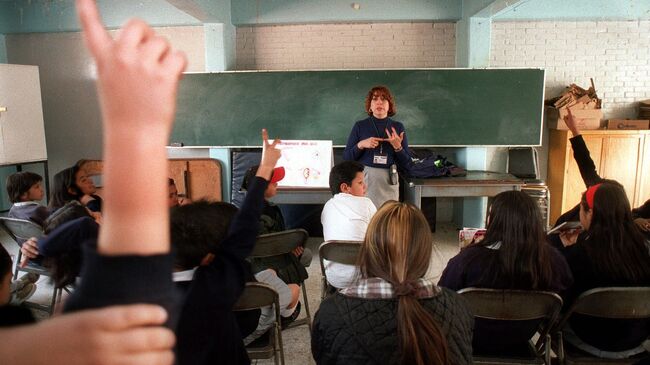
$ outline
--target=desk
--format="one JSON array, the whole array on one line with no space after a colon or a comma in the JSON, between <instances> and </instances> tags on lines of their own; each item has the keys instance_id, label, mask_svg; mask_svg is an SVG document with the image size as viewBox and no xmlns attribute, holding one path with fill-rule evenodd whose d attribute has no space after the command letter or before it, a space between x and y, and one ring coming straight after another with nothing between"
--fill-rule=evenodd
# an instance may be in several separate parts
<instances>
[{"instance_id":1,"label":"desk","mask_svg":"<svg viewBox=\"0 0 650 365\"><path fill-rule=\"evenodd\" d=\"M278 204L325 204L328 200L332 198L332 194L329 188L325 189L285 189L279 188L277 191L277 195L270 199L273 203Z\"/></svg>"},{"instance_id":2,"label":"desk","mask_svg":"<svg viewBox=\"0 0 650 365\"><path fill-rule=\"evenodd\" d=\"M421 197L472 197L493 196L505 191L516 190L521 190L524 181L510 174L479 171L468 171L466 176L462 177L443 177L424 179L405 179L407 184L405 188L405 200L421 209Z\"/></svg>"}]
</instances>

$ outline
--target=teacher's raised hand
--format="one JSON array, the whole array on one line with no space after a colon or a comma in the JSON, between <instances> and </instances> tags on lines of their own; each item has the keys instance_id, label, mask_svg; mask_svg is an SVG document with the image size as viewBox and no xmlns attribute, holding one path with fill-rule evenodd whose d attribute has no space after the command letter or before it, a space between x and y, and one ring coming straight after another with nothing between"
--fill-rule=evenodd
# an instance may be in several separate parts
<instances>
[{"instance_id":1,"label":"teacher's raised hand","mask_svg":"<svg viewBox=\"0 0 650 365\"><path fill-rule=\"evenodd\" d=\"M357 143L357 148L362 149L372 149L377 147L384 139L382 138L373 137L369 137L369 138L362 140Z\"/></svg>"},{"instance_id":2,"label":"teacher's raised hand","mask_svg":"<svg viewBox=\"0 0 650 365\"><path fill-rule=\"evenodd\" d=\"M395 150L396 151L401 151L402 149L402 141L404 137L404 131L399 134L397 133L395 128L391 127L392 131L388 132L390 131L387 129L385 131L387 136L389 137L384 140L388 141Z\"/></svg>"}]
</instances>

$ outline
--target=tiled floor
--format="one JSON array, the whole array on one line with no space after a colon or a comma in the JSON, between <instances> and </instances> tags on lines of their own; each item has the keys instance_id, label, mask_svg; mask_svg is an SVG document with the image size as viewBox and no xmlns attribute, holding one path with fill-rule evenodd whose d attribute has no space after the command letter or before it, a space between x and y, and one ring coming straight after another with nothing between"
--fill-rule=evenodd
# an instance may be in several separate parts
<instances>
[{"instance_id":1,"label":"tiled floor","mask_svg":"<svg viewBox=\"0 0 650 365\"><path fill-rule=\"evenodd\" d=\"M434 253L432 259L432 267L430 271L437 281L448 260L458 253L457 232L455 226L449 223L439 223L437 225L437 231L434 235ZM314 364L311 354L310 345L310 333L307 326L300 326L283 331L283 338L286 364L292 365ZM309 240L308 246L314 254L312 263L308 270L310 276L306 283L312 318L317 310L320 303L321 276L318 255L318 247L323 238L314 237ZM42 278L37 282L38 290L30 300L42 304L48 303L51 297L52 289L47 278ZM4 231L0 230L0 241L13 257L17 257L18 249L16 244L8 237ZM47 318L47 313L36 311L37 318ZM257 364L272 364L273 360L259 360Z\"/></svg>"}]
</instances>

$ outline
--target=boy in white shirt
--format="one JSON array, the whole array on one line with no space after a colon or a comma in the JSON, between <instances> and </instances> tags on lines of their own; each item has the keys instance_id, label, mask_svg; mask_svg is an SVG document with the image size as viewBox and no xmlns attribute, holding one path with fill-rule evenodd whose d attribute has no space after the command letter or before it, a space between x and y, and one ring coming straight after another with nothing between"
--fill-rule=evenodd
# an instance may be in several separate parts
<instances>
[{"instance_id":1,"label":"boy in white shirt","mask_svg":"<svg viewBox=\"0 0 650 365\"><path fill-rule=\"evenodd\" d=\"M321 217L321 221L323 228L324 241L336 240L363 241L370 220L377 210L371 200L365 197L366 191L363 172L364 166L356 161L345 161L334 166L330 172L329 183L331 191L334 195L324 206ZM357 266L334 263L324 260L326 274L329 283L336 288L344 288L348 286L355 280L357 273Z\"/></svg>"}]
</instances>

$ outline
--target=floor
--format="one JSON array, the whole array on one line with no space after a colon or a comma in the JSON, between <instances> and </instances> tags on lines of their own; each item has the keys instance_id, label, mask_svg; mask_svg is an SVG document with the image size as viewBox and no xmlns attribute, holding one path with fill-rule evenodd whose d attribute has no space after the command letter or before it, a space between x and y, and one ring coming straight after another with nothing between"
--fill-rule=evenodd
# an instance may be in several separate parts
<instances>
[{"instance_id":1,"label":"floor","mask_svg":"<svg viewBox=\"0 0 650 365\"><path fill-rule=\"evenodd\" d=\"M430 272L437 281L448 260L458 253L458 230L452 223L437 222L437 231L434 235L434 253L432 257L432 265ZM314 364L310 349L310 333L307 326L300 326L282 331L286 364ZM308 246L314 253L313 261L308 270L310 276L306 283L310 310L313 318L320 303L321 276L318 255L318 247L323 238L313 237L309 239ZM30 301L42 304L48 303L52 293L52 287L48 282L48 278L42 278L37 283L38 289ZM15 259L18 253L18 247L4 231L0 230L0 242ZM47 318L47 312L35 311L37 318ZM263 364L273 364L273 359L269 360L260 360L252 363ZM300 317L304 315L304 307Z\"/></svg>"}]
</instances>

